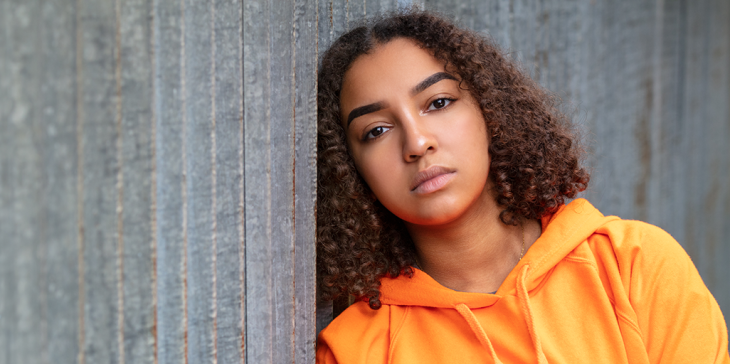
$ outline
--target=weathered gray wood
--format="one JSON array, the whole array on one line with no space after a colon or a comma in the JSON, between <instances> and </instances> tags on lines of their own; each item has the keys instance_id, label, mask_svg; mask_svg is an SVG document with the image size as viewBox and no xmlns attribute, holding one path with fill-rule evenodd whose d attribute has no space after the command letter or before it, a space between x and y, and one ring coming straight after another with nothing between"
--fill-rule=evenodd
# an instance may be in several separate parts
<instances>
[{"instance_id":1,"label":"weathered gray wood","mask_svg":"<svg viewBox=\"0 0 730 364\"><path fill-rule=\"evenodd\" d=\"M293 55L292 25L293 3L272 2L269 21L270 27L269 40L271 61L269 65L270 79L270 102L268 106L270 127L268 148L271 160L270 184L271 192L271 239L268 246L271 256L270 264L267 268L271 275L271 281L265 283L272 288L272 299L268 304L272 314L272 333L269 339L273 349L272 354L272 363L289 362L293 361L295 329L294 325L296 309L294 305L294 238L294 174L294 102Z\"/></svg>"},{"instance_id":2,"label":"weathered gray wood","mask_svg":"<svg viewBox=\"0 0 730 364\"><path fill-rule=\"evenodd\" d=\"M730 256L730 240L728 236L730 217L730 193L727 187L730 182L730 167L728 141L730 134L730 107L728 103L730 91L730 28L727 21L730 17L730 7L727 2L707 0L688 3L686 27L686 50L683 116L687 141L685 172L688 176L685 188L690 194L687 205L685 245L704 279L725 312L730 308L730 288L727 279L730 274L726 259Z\"/></svg>"},{"instance_id":3,"label":"weathered gray wood","mask_svg":"<svg viewBox=\"0 0 730 364\"><path fill-rule=\"evenodd\" d=\"M47 337L38 349L42 352L41 363L76 363L79 345L78 340L79 313L78 304L78 237L77 184L76 95L75 85L76 77L76 23L75 0L55 0L41 3L41 43L39 60L43 63L37 77L43 80L39 95L40 104L37 110L37 129L43 137L37 146L42 153L43 187L40 205L45 211L44 232L47 249L46 262L40 262L37 268L45 271L46 286L36 294L46 296L43 302L46 315L44 324Z\"/></svg>"},{"instance_id":4,"label":"weathered gray wood","mask_svg":"<svg viewBox=\"0 0 730 364\"><path fill-rule=\"evenodd\" d=\"M11 265L13 249L12 242L13 227L11 222L12 210L8 208L0 208L0 266L0 308L0 364L10 364L10 344L9 339L11 335L11 311L14 306L12 300L5 297L12 297L12 288L13 280ZM10 88L12 70L10 57L13 53L10 40L10 3L5 1L0 1L0 144L4 150L13 147L12 129L9 117L11 113L11 101L7 92ZM0 206L9 206L13 203L11 179L12 159L9 153L0 153Z\"/></svg>"},{"instance_id":5,"label":"weathered gray wood","mask_svg":"<svg viewBox=\"0 0 730 364\"><path fill-rule=\"evenodd\" d=\"M184 108L184 144L187 204L186 208L187 220L186 230L187 236L187 268L188 350L187 355L189 362L193 363L206 361L213 356L213 271L212 260L214 252L213 227L214 222L213 201L213 167L214 153L212 145L212 52L211 36L213 16L210 2L186 0L184 4L183 20L184 24L183 38L184 46L183 56Z\"/></svg>"},{"instance_id":6,"label":"weathered gray wood","mask_svg":"<svg viewBox=\"0 0 730 364\"><path fill-rule=\"evenodd\" d=\"M653 98L652 62L655 43L653 41L655 10L646 2L637 2L615 7L604 5L593 17L601 16L606 34L599 34L588 43L605 44L597 51L591 51L595 56L595 67L589 73L600 74L591 86L600 87L600 96L594 94L586 102L594 107L593 113L595 117L586 121L590 131L599 137L595 142L595 151L591 159L591 166L595 169L588 196L605 214L613 214L627 218L646 220L647 189L651 174L651 118ZM625 17L625 22L616 20ZM608 34L618 34L614 38Z\"/></svg>"},{"instance_id":7,"label":"weathered gray wood","mask_svg":"<svg viewBox=\"0 0 730 364\"><path fill-rule=\"evenodd\" d=\"M241 273L243 242L243 108L242 70L243 66L242 31L242 2L216 0L215 5L213 30L214 80L214 94L215 146L215 226L214 231L216 244L215 259L215 289L216 325L214 334L216 339L216 358L219 363L242 363L242 290Z\"/></svg>"},{"instance_id":8,"label":"weathered gray wood","mask_svg":"<svg viewBox=\"0 0 730 364\"><path fill-rule=\"evenodd\" d=\"M710 150L711 160L709 172L715 174L709 184L708 199L713 200L712 209L712 235L708 245L712 259L709 270L704 277L712 283L708 283L726 316L730 316L730 284L726 281L730 274L730 267L727 263L727 259L730 255L730 188L730 142L730 74L730 6L730 2L717 0L710 3L709 13L711 27L707 36L711 39L709 76L710 94L709 100L710 117L707 119L712 121L712 128L710 132L714 139L712 146L717 149Z\"/></svg>"},{"instance_id":9,"label":"weathered gray wood","mask_svg":"<svg viewBox=\"0 0 730 364\"><path fill-rule=\"evenodd\" d=\"M316 101L317 57L318 51L309 45L317 43L317 10L316 1L300 1L295 2L294 21L294 76L295 80L294 99L295 148L294 171L294 221L295 241L294 276L295 288L294 295L295 315L294 362L303 364L314 362L315 349L314 340L316 333L316 290L315 265L311 263L316 261L315 234L316 180Z\"/></svg>"},{"instance_id":10,"label":"weathered gray wood","mask_svg":"<svg viewBox=\"0 0 730 364\"><path fill-rule=\"evenodd\" d=\"M121 334L123 342L123 361L127 363L152 363L154 359L154 339L153 332L154 320L153 301L152 212L151 164L152 160L151 140L152 120L151 16L151 4L144 0L117 2L116 14L118 27L118 61L116 73L120 99L118 122L119 139L118 164L121 169L118 181L120 200L122 246L117 254L122 254L121 265L122 303Z\"/></svg>"},{"instance_id":11,"label":"weathered gray wood","mask_svg":"<svg viewBox=\"0 0 730 364\"><path fill-rule=\"evenodd\" d=\"M271 303L273 295L271 264L273 258L271 249L272 227L271 181L272 159L270 147L270 133L271 77L269 67L272 57L268 39L271 5L268 1L244 3L243 19L244 69L244 157L245 241L245 287L246 336L244 345L246 362L253 363L269 363L273 361L272 357L274 348L271 342L274 330ZM282 83L285 90L291 88L288 84Z\"/></svg>"},{"instance_id":12,"label":"weathered gray wood","mask_svg":"<svg viewBox=\"0 0 730 364\"><path fill-rule=\"evenodd\" d=\"M649 183L647 214L648 221L666 229L687 248L685 227L686 209L677 206L686 206L688 195L685 190L687 173L684 166L686 153L683 108L684 61L686 45L686 2L666 1L657 8L657 19L655 27L655 42L653 78L654 109L652 115L652 127L660 131L652 133L651 166L654 172Z\"/></svg>"},{"instance_id":13,"label":"weathered gray wood","mask_svg":"<svg viewBox=\"0 0 730 364\"><path fill-rule=\"evenodd\" d=\"M9 34L12 49L10 82L7 92L11 100L11 112L9 119L13 141L12 148L2 152L11 154L13 164L10 181L13 201L10 206L13 213L10 220L14 227L10 239L12 259L9 263L12 273L11 294L14 299L12 311L8 318L14 329L8 339L9 362L19 362L23 361L42 362L47 356L47 302L45 272L48 267L44 264L47 255L46 234L47 213L42 207L43 170L41 165L43 156L42 136L43 130L39 130L40 106L39 94L41 85L40 74L42 63L36 55L40 50L42 33L40 26L41 2L29 1L9 9L10 15L17 23ZM32 200L36 203L25 203Z\"/></svg>"},{"instance_id":14,"label":"weathered gray wood","mask_svg":"<svg viewBox=\"0 0 730 364\"><path fill-rule=\"evenodd\" d=\"M2 20L2 36L3 46L1 76L2 91L3 96L0 100L2 111L0 122L4 152L0 154L3 161L2 170L2 188L0 194L4 206L2 223L3 243L3 264L1 268L3 272L2 297L13 297L13 300L4 300L1 320L3 340L1 344L3 349L0 359L4 363L13 363L18 357L16 342L14 335L18 330L18 312L17 301L18 289L15 257L18 253L18 235L15 216L16 210L16 189L18 177L17 157L15 152L18 129L17 124L24 121L22 114L15 115L24 105L15 103L20 99L15 82L20 66L16 58L16 41L15 27L11 27L11 20L15 15L10 3L0 3L2 12L0 16Z\"/></svg>"},{"instance_id":15,"label":"weathered gray wood","mask_svg":"<svg viewBox=\"0 0 730 364\"><path fill-rule=\"evenodd\" d=\"M186 363L187 355L186 351L187 317L185 288L187 235L184 230L184 221L183 214L185 199L182 146L183 114L182 53L182 27L181 4L177 1L155 0L154 5L154 73L155 157L156 196L157 288L157 359L160 364Z\"/></svg>"},{"instance_id":16,"label":"weathered gray wood","mask_svg":"<svg viewBox=\"0 0 730 364\"><path fill-rule=\"evenodd\" d=\"M83 1L77 11L81 12L79 28L82 53L81 66L79 70L79 95L84 119L81 131L82 154L83 162L82 197L84 233L83 270L84 298L83 361L89 363L118 363L120 358L120 292L118 279L120 236L118 229L118 170L117 149L120 136L117 131L118 111L117 83L115 79L116 59L116 25L114 1Z\"/></svg>"}]
</instances>

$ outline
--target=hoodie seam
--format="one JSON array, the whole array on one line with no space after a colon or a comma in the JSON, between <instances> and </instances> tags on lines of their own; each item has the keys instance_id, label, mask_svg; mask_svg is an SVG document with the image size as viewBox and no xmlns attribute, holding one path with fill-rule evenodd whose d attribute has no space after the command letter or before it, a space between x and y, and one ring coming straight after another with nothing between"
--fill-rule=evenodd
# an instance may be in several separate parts
<instances>
[{"instance_id":1,"label":"hoodie seam","mask_svg":"<svg viewBox=\"0 0 730 364\"><path fill-rule=\"evenodd\" d=\"M576 234L580 227L584 226L592 220L597 220L606 219L606 217L595 218L592 216L588 216L588 221L585 221L580 224L575 224L571 230L567 233L563 239L563 243L555 246L547 253L542 256L541 259L534 263L534 269L537 270L541 267L544 262L551 257L565 245L572 240L573 236ZM602 226L606 223L613 220L608 220L598 226L594 231L598 229L598 227Z\"/></svg>"},{"instance_id":2,"label":"hoodie seam","mask_svg":"<svg viewBox=\"0 0 730 364\"><path fill-rule=\"evenodd\" d=\"M563 243L555 245L548 253L542 256L540 260L537 261L534 265L535 270L539 269L544 261L550 257L555 254L555 252L559 250L569 241L571 241L571 239L578 229L579 224L575 224L563 240Z\"/></svg>"},{"instance_id":3,"label":"hoodie seam","mask_svg":"<svg viewBox=\"0 0 730 364\"><path fill-rule=\"evenodd\" d=\"M627 315L620 310L616 305L614 301L609 296L609 300L615 308L615 312L618 318L625 322L641 336L643 341L643 336L641 330L635 322ZM599 273L596 265L591 261L587 259L579 257L575 257L567 256L564 260L571 261L577 263L581 263L589 265L597 274Z\"/></svg>"},{"instance_id":4,"label":"hoodie seam","mask_svg":"<svg viewBox=\"0 0 730 364\"><path fill-rule=\"evenodd\" d=\"M395 345L399 336L399 334L404 323L410 311L410 306L405 306L405 311L402 318L401 319L394 332L390 344L388 356L388 363L392 363L392 357L394 350Z\"/></svg>"},{"instance_id":5,"label":"hoodie seam","mask_svg":"<svg viewBox=\"0 0 730 364\"><path fill-rule=\"evenodd\" d=\"M616 312L617 316L623 320L625 322L633 329L637 332L642 339L643 342L643 338L644 340L641 330L635 322L620 310L617 309L615 312Z\"/></svg>"},{"instance_id":6,"label":"hoodie seam","mask_svg":"<svg viewBox=\"0 0 730 364\"><path fill-rule=\"evenodd\" d=\"M598 273L597 265L596 267L591 260L585 258L572 256L566 256L565 260L570 261L577 263L587 264L588 265L592 268Z\"/></svg>"}]
</instances>

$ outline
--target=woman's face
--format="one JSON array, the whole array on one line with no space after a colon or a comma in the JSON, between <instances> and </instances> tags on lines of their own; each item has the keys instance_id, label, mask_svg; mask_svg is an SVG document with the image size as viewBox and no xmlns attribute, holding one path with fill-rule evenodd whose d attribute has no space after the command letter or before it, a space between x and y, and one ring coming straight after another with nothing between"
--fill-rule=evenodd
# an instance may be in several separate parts
<instances>
[{"instance_id":1,"label":"woman's face","mask_svg":"<svg viewBox=\"0 0 730 364\"><path fill-rule=\"evenodd\" d=\"M346 131L347 141L358 170L378 200L391 212L408 223L420 225L438 225L455 221L479 205L479 201L493 201L486 189L490 162L486 127L481 111L467 90L459 88L458 75L446 71L444 64L408 39L397 39L378 47L370 54L359 57L345 75L341 95L342 120Z\"/></svg>"}]
</instances>

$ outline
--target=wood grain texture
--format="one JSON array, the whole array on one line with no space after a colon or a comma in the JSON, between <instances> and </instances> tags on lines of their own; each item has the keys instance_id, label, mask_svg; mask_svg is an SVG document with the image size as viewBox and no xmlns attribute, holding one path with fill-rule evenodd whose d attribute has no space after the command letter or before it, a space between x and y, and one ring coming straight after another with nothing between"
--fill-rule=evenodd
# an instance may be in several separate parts
<instances>
[{"instance_id":1,"label":"wood grain texture","mask_svg":"<svg viewBox=\"0 0 730 364\"><path fill-rule=\"evenodd\" d=\"M6 311L7 347L8 352L6 356L9 363L26 360L42 362L48 347L38 350L47 339L47 333L44 329L47 297L45 293L45 267L37 268L46 256L47 246L44 240L46 213L39 204L39 197L42 192L42 150L39 145L42 131L37 131L40 101L35 97L40 90L40 60L33 55L39 50L42 32L39 28L40 2L30 1L7 9L9 18L17 20L16 26L6 30L6 39L13 53L8 55L9 81L3 92L10 102L5 121L12 140L3 152L9 154L10 164L5 177L11 194L10 208L11 214L7 217L10 224L9 236L2 238L9 248L10 259L6 262L9 275L5 292L13 299ZM35 201L31 205L25 201Z\"/></svg>"},{"instance_id":2,"label":"wood grain texture","mask_svg":"<svg viewBox=\"0 0 730 364\"><path fill-rule=\"evenodd\" d=\"M212 16L211 2L185 0L183 15L184 27L183 33L184 51L182 55L184 62L183 73L184 91L184 147L187 203L185 207L187 216L186 232L187 236L187 280L188 362L193 363L202 362L210 359L213 355L213 239L213 170L212 159L214 155L212 144L213 127L212 110L212 86L211 77L212 53L211 34Z\"/></svg>"},{"instance_id":3,"label":"wood grain texture","mask_svg":"<svg viewBox=\"0 0 730 364\"><path fill-rule=\"evenodd\" d=\"M726 313L730 308L730 287L727 280L729 270L726 261L730 253L730 240L727 235L730 218L730 193L727 187L730 182L730 150L727 138L730 134L730 108L728 102L730 91L730 27L727 20L730 16L730 7L725 1L709 1L687 2L685 66L683 118L686 141L684 171L687 177L684 193L690 193L687 199L684 242L687 249L706 283Z\"/></svg>"},{"instance_id":4,"label":"wood grain texture","mask_svg":"<svg viewBox=\"0 0 730 364\"><path fill-rule=\"evenodd\" d=\"M161 364L187 363L185 345L187 330L185 319L185 233L183 228L184 184L182 144L183 130L182 57L182 21L180 1L155 0L153 4L155 17L154 26L154 88L155 140L156 210L157 274L157 361Z\"/></svg>"},{"instance_id":5,"label":"wood grain texture","mask_svg":"<svg viewBox=\"0 0 730 364\"><path fill-rule=\"evenodd\" d=\"M117 73L121 98L119 107L120 137L119 164L121 169L118 183L121 189L121 231L123 244L118 253L122 254L122 268L121 272L123 303L122 326L124 363L152 363L154 359L154 323L153 298L152 215L151 188L152 169L152 64L151 35L152 25L150 16L152 7L146 0L122 1L117 5L118 41L119 47Z\"/></svg>"},{"instance_id":6,"label":"wood grain texture","mask_svg":"<svg viewBox=\"0 0 730 364\"><path fill-rule=\"evenodd\" d=\"M316 132L317 58L318 50L310 45L317 44L317 1L295 1L293 25L294 25L294 77L295 81L294 96L294 150L295 154L294 167L294 252L294 298L295 314L294 323L295 331L293 344L295 348L293 362L304 364L314 362L316 326L316 287L315 266L316 254L315 243L316 231L314 210L316 206Z\"/></svg>"},{"instance_id":7,"label":"wood grain texture","mask_svg":"<svg viewBox=\"0 0 730 364\"><path fill-rule=\"evenodd\" d=\"M84 231L83 271L84 293L84 340L82 349L85 362L118 363L120 359L119 292L118 288L119 238L117 221L118 197L117 183L119 164L117 158L118 145L117 118L118 95L115 74L117 49L115 40L116 28L114 1L94 2L83 1L80 10L80 30L82 55L80 75L81 107L85 117L81 137L83 161L82 199Z\"/></svg>"},{"instance_id":8,"label":"wood grain texture","mask_svg":"<svg viewBox=\"0 0 730 364\"><path fill-rule=\"evenodd\" d=\"M71 363L76 362L79 347L78 342L78 272L77 268L78 252L77 198L76 191L77 176L76 103L76 27L75 0L55 0L42 3L40 19L42 19L40 56L41 68L37 76L43 80L39 95L37 127L41 135L38 146L42 154L43 189L40 196L40 204L45 212L44 234L47 247L45 262L40 262L38 267L44 270L46 285L35 294L42 296L45 291L44 309L46 313L44 325L47 332L45 342L41 344L42 355L40 363Z\"/></svg>"},{"instance_id":9,"label":"wood grain texture","mask_svg":"<svg viewBox=\"0 0 730 364\"><path fill-rule=\"evenodd\" d=\"M271 264L273 258L271 248L272 230L271 180L272 163L270 133L271 77L269 66L271 60L270 47L270 21L271 3L266 1L244 3L243 22L244 66L243 70L244 90L244 158L245 244L245 313L246 317L245 360L250 363L271 363L274 348L271 343L274 329L271 308L273 294ZM284 84L284 91L291 86Z\"/></svg>"},{"instance_id":10,"label":"wood grain texture","mask_svg":"<svg viewBox=\"0 0 730 364\"><path fill-rule=\"evenodd\" d=\"M241 341L242 337L241 302L242 294L240 286L243 221L242 212L243 200L243 175L242 85L243 79L242 66L241 22L242 2L216 0L213 23L214 69L214 90L215 146L215 217L216 261L215 268L216 310L215 345L217 363L240 363L242 359Z\"/></svg>"},{"instance_id":11,"label":"wood grain texture","mask_svg":"<svg viewBox=\"0 0 730 364\"><path fill-rule=\"evenodd\" d=\"M4 151L8 148L13 148L12 127L9 118L11 114L11 103L6 91L10 89L12 70L12 43L10 39L10 3L6 1L0 1L0 52L0 95L4 96L0 98L0 145L3 152L0 152L0 206L10 206L13 202L11 178L13 162L10 153ZM11 352L9 339L12 332L11 317L14 304L8 297L12 297L13 274L11 267L13 248L12 236L13 232L12 215L12 210L8 208L0 208L0 234L3 238L0 242L0 364L9 364Z\"/></svg>"},{"instance_id":12,"label":"wood grain texture","mask_svg":"<svg viewBox=\"0 0 730 364\"><path fill-rule=\"evenodd\" d=\"M268 43L270 47L271 61L269 65L270 79L270 91L269 118L270 128L268 149L271 160L270 184L271 192L271 239L266 249L270 251L271 259L268 266L271 276L271 281L263 282L272 288L272 299L268 303L272 318L272 335L270 339L272 347L272 363L291 362L294 355L295 316L296 310L294 303L294 256L294 195L295 191L294 170L295 166L294 145L295 110L294 99L295 88L292 33L293 2L285 3L272 2L269 23L270 30Z\"/></svg>"}]
</instances>

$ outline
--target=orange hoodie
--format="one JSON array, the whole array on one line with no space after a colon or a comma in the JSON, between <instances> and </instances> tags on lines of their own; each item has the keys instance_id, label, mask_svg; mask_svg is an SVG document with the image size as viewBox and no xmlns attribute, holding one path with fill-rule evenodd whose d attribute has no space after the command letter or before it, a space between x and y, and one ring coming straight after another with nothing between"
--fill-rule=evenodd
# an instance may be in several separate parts
<instances>
[{"instance_id":1,"label":"orange hoodie","mask_svg":"<svg viewBox=\"0 0 730 364\"><path fill-rule=\"evenodd\" d=\"M416 269L413 277L384 278L381 282L381 309L372 311L365 302L357 302L348 308L320 333L317 351L317 363L540 363L729 363L727 329L719 306L702 281L688 255L671 236L659 228L645 223L604 216L584 199L578 199L542 220L542 234L508 276L495 294L460 292L442 286L425 273Z\"/></svg>"}]
</instances>

